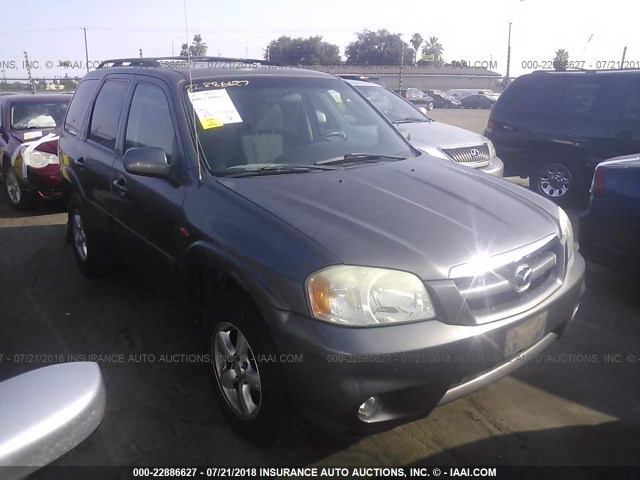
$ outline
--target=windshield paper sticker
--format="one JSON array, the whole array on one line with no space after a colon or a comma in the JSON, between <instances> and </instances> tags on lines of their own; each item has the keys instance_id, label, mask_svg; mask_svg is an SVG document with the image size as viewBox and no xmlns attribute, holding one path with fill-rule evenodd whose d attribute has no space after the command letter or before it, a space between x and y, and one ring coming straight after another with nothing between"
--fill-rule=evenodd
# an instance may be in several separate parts
<instances>
[{"instance_id":1,"label":"windshield paper sticker","mask_svg":"<svg viewBox=\"0 0 640 480\"><path fill-rule=\"evenodd\" d=\"M25 132L23 137L24 141L30 140L36 138L42 137L43 134L42 131L33 131L31 132Z\"/></svg>"},{"instance_id":2,"label":"windshield paper sticker","mask_svg":"<svg viewBox=\"0 0 640 480\"><path fill-rule=\"evenodd\" d=\"M211 90L188 93L189 97L203 129L208 129L220 127L226 124L238 123L242 123L243 121L233 102L224 88L217 90Z\"/></svg>"}]
</instances>

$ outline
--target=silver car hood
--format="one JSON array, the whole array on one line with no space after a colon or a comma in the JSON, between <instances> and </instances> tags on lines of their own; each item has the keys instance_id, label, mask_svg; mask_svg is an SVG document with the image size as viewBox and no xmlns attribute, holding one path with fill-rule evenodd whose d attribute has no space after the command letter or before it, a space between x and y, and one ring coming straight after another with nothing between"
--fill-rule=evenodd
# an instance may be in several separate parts
<instances>
[{"instance_id":1,"label":"silver car hood","mask_svg":"<svg viewBox=\"0 0 640 480\"><path fill-rule=\"evenodd\" d=\"M409 134L409 141L415 147L422 150L427 150L430 148L454 148L480 145L487 142L486 137L470 131L443 123L434 121L430 122L426 122L404 123L396 125L396 128L405 135Z\"/></svg>"}]
</instances>

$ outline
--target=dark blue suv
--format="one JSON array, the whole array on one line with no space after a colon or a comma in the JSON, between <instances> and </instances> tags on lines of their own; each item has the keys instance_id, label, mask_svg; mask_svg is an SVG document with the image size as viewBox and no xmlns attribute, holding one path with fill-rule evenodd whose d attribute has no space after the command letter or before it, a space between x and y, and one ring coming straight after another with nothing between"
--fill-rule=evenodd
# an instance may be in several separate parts
<instances>
[{"instance_id":1,"label":"dark blue suv","mask_svg":"<svg viewBox=\"0 0 640 480\"><path fill-rule=\"evenodd\" d=\"M427 415L433 408L467 394L511 372L562 335L575 314L584 288L584 261L574 247L572 227L564 210L525 189L450 161L419 153L356 89L333 75L254 62L204 58L115 60L84 76L71 102L60 141L60 161L69 213L68 233L78 265L88 276L108 272L117 254L152 274L160 271L177 279L185 301L185 316L200 322L207 349L210 375L220 407L233 428L257 443L274 441L300 416L326 427L355 432L383 430Z\"/></svg>"},{"instance_id":2,"label":"dark blue suv","mask_svg":"<svg viewBox=\"0 0 640 480\"><path fill-rule=\"evenodd\" d=\"M584 204L588 197L588 190L595 167L599 162L612 157L640 152L640 70L617 70L613 71L579 71L557 72L541 71L519 77L502 94L492 110L485 133L493 142L498 154L504 163L504 175L528 177L531 189L560 204Z\"/></svg>"}]
</instances>

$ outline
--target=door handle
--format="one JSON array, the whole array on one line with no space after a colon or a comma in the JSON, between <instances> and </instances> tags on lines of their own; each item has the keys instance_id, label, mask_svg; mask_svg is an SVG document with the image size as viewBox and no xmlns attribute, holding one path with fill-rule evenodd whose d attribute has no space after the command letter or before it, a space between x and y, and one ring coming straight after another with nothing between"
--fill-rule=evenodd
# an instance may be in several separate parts
<instances>
[{"instance_id":1,"label":"door handle","mask_svg":"<svg viewBox=\"0 0 640 480\"><path fill-rule=\"evenodd\" d=\"M127 192L126 181L124 178L120 178L113 181L112 184L121 194L121 195Z\"/></svg>"},{"instance_id":2,"label":"door handle","mask_svg":"<svg viewBox=\"0 0 640 480\"><path fill-rule=\"evenodd\" d=\"M85 167L85 159L82 157L78 157L80 158L73 159L73 164L78 167L83 168Z\"/></svg>"},{"instance_id":3,"label":"door handle","mask_svg":"<svg viewBox=\"0 0 640 480\"><path fill-rule=\"evenodd\" d=\"M630 131L620 131L618 134L619 137L624 138L631 138L632 136L632 132Z\"/></svg>"}]
</instances>

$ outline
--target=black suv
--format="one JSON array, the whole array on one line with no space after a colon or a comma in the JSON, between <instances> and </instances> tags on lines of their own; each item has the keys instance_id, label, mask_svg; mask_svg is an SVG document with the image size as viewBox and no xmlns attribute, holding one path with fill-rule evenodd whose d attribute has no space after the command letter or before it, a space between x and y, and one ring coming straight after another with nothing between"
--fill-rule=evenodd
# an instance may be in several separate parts
<instances>
[{"instance_id":1,"label":"black suv","mask_svg":"<svg viewBox=\"0 0 640 480\"><path fill-rule=\"evenodd\" d=\"M528 177L533 190L558 203L582 203L588 198L588 190L595 167L599 162L612 157L640 152L640 71L620 70L616 71L583 71L555 72L541 71L519 77L502 94L492 110L485 133L494 143L498 154L505 164L504 175Z\"/></svg>"},{"instance_id":2,"label":"black suv","mask_svg":"<svg viewBox=\"0 0 640 480\"><path fill-rule=\"evenodd\" d=\"M325 426L356 432L379 431L426 415L438 405L454 400L511 372L559 337L575 314L583 290L584 260L574 249L572 227L564 211L534 193L462 165L420 153L351 85L330 74L255 63L229 62L219 59L193 58L187 61L142 59L112 61L84 77L70 105L58 148L69 214L68 233L78 265L88 276L107 272L116 253L152 273L163 269L178 277L189 315L201 323L209 358L209 370L219 404L232 426L255 442L268 442L284 431L296 415Z\"/></svg>"}]
</instances>

